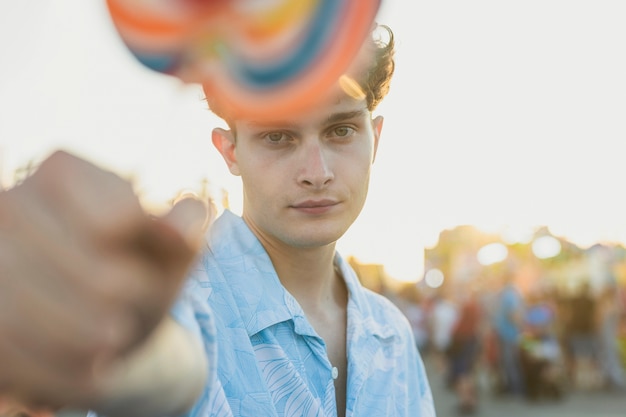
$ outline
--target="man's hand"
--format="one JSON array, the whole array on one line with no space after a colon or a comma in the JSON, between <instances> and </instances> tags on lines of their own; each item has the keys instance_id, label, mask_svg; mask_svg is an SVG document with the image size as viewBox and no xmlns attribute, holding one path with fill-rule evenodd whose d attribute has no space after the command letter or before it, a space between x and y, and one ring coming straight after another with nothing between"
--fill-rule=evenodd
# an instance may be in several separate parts
<instances>
[{"instance_id":1,"label":"man's hand","mask_svg":"<svg viewBox=\"0 0 626 417\"><path fill-rule=\"evenodd\" d=\"M8 398L4 398L0 395L0 417L54 417L53 411L47 410L34 410L27 407L21 404L15 402Z\"/></svg>"},{"instance_id":2,"label":"man's hand","mask_svg":"<svg viewBox=\"0 0 626 417\"><path fill-rule=\"evenodd\" d=\"M203 204L190 200L181 201L164 218L153 218L144 212L129 183L114 175L66 153L57 152L45 161L35 174L13 189L0 193L0 391L30 403L56 405L87 403L94 393L93 378L101 370L139 346L153 331L167 313L201 244L206 214Z\"/></svg>"}]
</instances>

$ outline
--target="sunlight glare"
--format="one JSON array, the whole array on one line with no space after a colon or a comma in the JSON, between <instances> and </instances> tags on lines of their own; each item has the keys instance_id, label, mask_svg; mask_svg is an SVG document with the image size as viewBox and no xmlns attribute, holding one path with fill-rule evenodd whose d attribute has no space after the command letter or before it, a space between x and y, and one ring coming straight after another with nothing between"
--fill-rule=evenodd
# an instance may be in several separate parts
<instances>
[{"instance_id":1,"label":"sunlight glare","mask_svg":"<svg viewBox=\"0 0 626 417\"><path fill-rule=\"evenodd\" d=\"M504 244L500 243L493 243L483 246L478 252L477 257L480 264L485 266L497 263L502 261L506 259L508 255L508 250Z\"/></svg>"}]
</instances>

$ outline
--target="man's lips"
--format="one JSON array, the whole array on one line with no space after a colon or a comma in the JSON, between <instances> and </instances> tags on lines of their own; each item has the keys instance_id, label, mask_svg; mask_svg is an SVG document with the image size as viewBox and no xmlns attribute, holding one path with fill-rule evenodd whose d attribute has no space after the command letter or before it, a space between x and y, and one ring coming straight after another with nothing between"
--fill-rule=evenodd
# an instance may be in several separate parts
<instances>
[{"instance_id":1,"label":"man's lips","mask_svg":"<svg viewBox=\"0 0 626 417\"><path fill-rule=\"evenodd\" d=\"M310 215L323 215L333 211L334 208L340 204L337 200L325 199L319 200L309 200L298 202L290 207L300 213Z\"/></svg>"},{"instance_id":2,"label":"man's lips","mask_svg":"<svg viewBox=\"0 0 626 417\"><path fill-rule=\"evenodd\" d=\"M338 203L336 200L325 199L321 200L308 200L294 204L290 207L298 209L317 209L328 208L337 205Z\"/></svg>"}]
</instances>

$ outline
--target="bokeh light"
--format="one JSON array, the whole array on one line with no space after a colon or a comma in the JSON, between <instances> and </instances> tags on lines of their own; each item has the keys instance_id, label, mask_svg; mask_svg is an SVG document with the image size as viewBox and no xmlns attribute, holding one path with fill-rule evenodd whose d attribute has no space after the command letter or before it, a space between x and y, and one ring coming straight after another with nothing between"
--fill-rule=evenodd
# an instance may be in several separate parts
<instances>
[{"instance_id":1,"label":"bokeh light","mask_svg":"<svg viewBox=\"0 0 626 417\"><path fill-rule=\"evenodd\" d=\"M554 257L558 255L561 251L561 243L555 238L551 236L545 236L537 238L533 241L532 245L532 249L533 253L537 258L542 259L546 259Z\"/></svg>"},{"instance_id":2,"label":"bokeh light","mask_svg":"<svg viewBox=\"0 0 626 417\"><path fill-rule=\"evenodd\" d=\"M433 288L438 288L442 285L445 280L443 272L438 269L434 268L427 271L425 275L425 282L428 287Z\"/></svg>"},{"instance_id":3,"label":"bokeh light","mask_svg":"<svg viewBox=\"0 0 626 417\"><path fill-rule=\"evenodd\" d=\"M508 254L508 250L506 246L501 243L492 243L484 246L479 250L477 256L478 260L481 265L489 265L501 262L507 258Z\"/></svg>"}]
</instances>

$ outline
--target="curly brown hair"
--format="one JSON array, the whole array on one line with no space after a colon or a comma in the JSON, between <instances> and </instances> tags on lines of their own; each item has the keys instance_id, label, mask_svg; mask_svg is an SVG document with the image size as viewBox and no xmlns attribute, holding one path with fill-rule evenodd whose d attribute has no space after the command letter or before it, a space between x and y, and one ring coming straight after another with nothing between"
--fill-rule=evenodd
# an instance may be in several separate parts
<instances>
[{"instance_id":1,"label":"curly brown hair","mask_svg":"<svg viewBox=\"0 0 626 417\"><path fill-rule=\"evenodd\" d=\"M377 25L371 33L370 43L363 46L372 48L372 52L369 65L359 72L355 80L366 100L368 110L373 111L387 94L389 90L391 81L395 68L394 53L395 55L395 42L392 30L387 25ZM225 108L220 105L219 97L207 94L205 89L206 100L209 108L213 113L227 122L229 126L233 127L232 119ZM381 37L376 35L378 28L381 28L387 32L388 38L385 42Z\"/></svg>"},{"instance_id":2,"label":"curly brown hair","mask_svg":"<svg viewBox=\"0 0 626 417\"><path fill-rule=\"evenodd\" d=\"M389 27L384 25L377 26L385 30L388 34L388 40L385 42L380 39L373 39L375 47L374 54L374 58L371 65L367 70L361 81L358 81L366 96L367 107L370 111L374 110L387 94L389 91L391 81L395 68L394 53L395 55L395 42L393 33Z\"/></svg>"}]
</instances>

